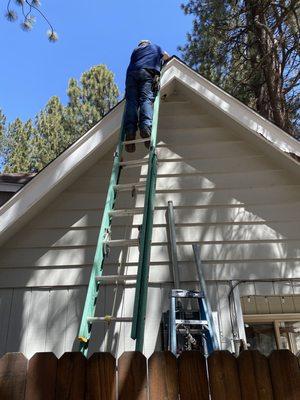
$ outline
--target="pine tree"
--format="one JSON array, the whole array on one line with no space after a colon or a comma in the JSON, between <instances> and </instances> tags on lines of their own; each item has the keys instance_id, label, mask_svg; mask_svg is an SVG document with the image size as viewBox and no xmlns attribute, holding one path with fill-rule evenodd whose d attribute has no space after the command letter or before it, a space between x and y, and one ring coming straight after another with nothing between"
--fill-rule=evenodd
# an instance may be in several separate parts
<instances>
[{"instance_id":1,"label":"pine tree","mask_svg":"<svg viewBox=\"0 0 300 400\"><path fill-rule=\"evenodd\" d=\"M31 120L28 120L25 124L18 118L9 125L6 134L6 141L4 155L5 166L4 171L5 172L13 173L28 172L32 170L31 162L32 158L32 136L34 132L34 128Z\"/></svg>"},{"instance_id":2,"label":"pine tree","mask_svg":"<svg viewBox=\"0 0 300 400\"><path fill-rule=\"evenodd\" d=\"M238 1L228 0L189 0L182 7L185 13L194 16L192 32L187 35L187 44L180 48L184 58L187 63L198 70L203 75L258 111L264 116L272 120L279 126L292 134L296 133L299 126L299 103L300 65L299 36L300 32L299 15L299 0L242 0Z\"/></svg>"},{"instance_id":3,"label":"pine tree","mask_svg":"<svg viewBox=\"0 0 300 400\"><path fill-rule=\"evenodd\" d=\"M53 96L49 100L44 110L43 110L37 115L35 124L36 128L35 134L32 141L33 147L32 161L33 169L37 171L41 169L59 155L67 147L70 142L69 136L64 127L64 108L57 96Z\"/></svg>"},{"instance_id":4,"label":"pine tree","mask_svg":"<svg viewBox=\"0 0 300 400\"><path fill-rule=\"evenodd\" d=\"M81 77L79 84L74 78L70 79L67 94L68 92L69 102L66 108L66 128L70 135L75 139L77 138L86 132L93 126L117 103L118 95L118 89L114 81L114 74L104 65L93 66L89 71L84 72Z\"/></svg>"}]
</instances>

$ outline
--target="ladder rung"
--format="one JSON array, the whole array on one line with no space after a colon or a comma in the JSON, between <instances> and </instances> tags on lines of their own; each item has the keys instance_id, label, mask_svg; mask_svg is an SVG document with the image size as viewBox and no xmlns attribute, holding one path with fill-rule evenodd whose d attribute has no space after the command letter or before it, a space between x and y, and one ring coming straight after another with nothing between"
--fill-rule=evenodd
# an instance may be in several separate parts
<instances>
[{"instance_id":1,"label":"ladder rung","mask_svg":"<svg viewBox=\"0 0 300 400\"><path fill-rule=\"evenodd\" d=\"M150 137L148 138L144 138L136 139L122 142L124 143L122 144L128 145L126 144L131 144L142 143L150 141Z\"/></svg>"},{"instance_id":2,"label":"ladder rung","mask_svg":"<svg viewBox=\"0 0 300 400\"><path fill-rule=\"evenodd\" d=\"M128 280L136 280L137 276L138 275L110 275L106 276L96 276L95 278L97 282L101 282L102 284L118 282L124 282Z\"/></svg>"},{"instance_id":3,"label":"ladder rung","mask_svg":"<svg viewBox=\"0 0 300 400\"><path fill-rule=\"evenodd\" d=\"M175 322L177 324L181 324L198 325L207 325L207 320L188 320L180 319L176 319Z\"/></svg>"},{"instance_id":4,"label":"ladder rung","mask_svg":"<svg viewBox=\"0 0 300 400\"><path fill-rule=\"evenodd\" d=\"M125 209L113 210L109 212L109 216L112 217L118 217L131 216L139 214L143 214L144 210L143 208L137 208L133 209Z\"/></svg>"},{"instance_id":5,"label":"ladder rung","mask_svg":"<svg viewBox=\"0 0 300 400\"><path fill-rule=\"evenodd\" d=\"M131 317L113 317L108 315L104 317L89 317L87 318L87 322L91 324L91 323L104 322L108 323L113 322L132 322L133 318Z\"/></svg>"},{"instance_id":6,"label":"ladder rung","mask_svg":"<svg viewBox=\"0 0 300 400\"><path fill-rule=\"evenodd\" d=\"M146 183L146 181L142 181L142 182L133 183L123 184L118 184L114 186L114 190L121 191L133 190L134 188L145 187Z\"/></svg>"},{"instance_id":7,"label":"ladder rung","mask_svg":"<svg viewBox=\"0 0 300 400\"><path fill-rule=\"evenodd\" d=\"M118 164L121 166L132 166L132 167L136 166L140 166L148 164L148 159L139 159L135 160L122 161Z\"/></svg>"},{"instance_id":8,"label":"ladder rung","mask_svg":"<svg viewBox=\"0 0 300 400\"><path fill-rule=\"evenodd\" d=\"M105 241L102 243L109 245L110 247L114 247L131 246L138 246L139 244L139 240L137 239L118 239L114 240Z\"/></svg>"}]
</instances>

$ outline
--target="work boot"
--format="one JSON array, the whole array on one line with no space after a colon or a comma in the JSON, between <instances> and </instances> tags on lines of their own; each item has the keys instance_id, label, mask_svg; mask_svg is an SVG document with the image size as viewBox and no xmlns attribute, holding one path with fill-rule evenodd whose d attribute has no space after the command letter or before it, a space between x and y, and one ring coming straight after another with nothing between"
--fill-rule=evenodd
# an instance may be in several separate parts
<instances>
[{"instance_id":1,"label":"work boot","mask_svg":"<svg viewBox=\"0 0 300 400\"><path fill-rule=\"evenodd\" d=\"M129 144L125 144L125 150L130 153L136 152L135 151L135 143L131 143ZM128 132L125 137L125 141L130 141L135 139L135 134L136 133Z\"/></svg>"},{"instance_id":2,"label":"work boot","mask_svg":"<svg viewBox=\"0 0 300 400\"><path fill-rule=\"evenodd\" d=\"M149 149L150 145L151 131L151 127L149 126L144 126L140 128L140 134L141 138L149 138L149 141L144 142L146 148Z\"/></svg>"}]
</instances>

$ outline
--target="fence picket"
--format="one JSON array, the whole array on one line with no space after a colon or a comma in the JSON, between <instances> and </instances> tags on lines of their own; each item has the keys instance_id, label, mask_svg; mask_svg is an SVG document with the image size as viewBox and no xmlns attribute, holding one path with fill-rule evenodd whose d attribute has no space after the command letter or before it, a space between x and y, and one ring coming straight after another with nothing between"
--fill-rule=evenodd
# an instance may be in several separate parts
<instances>
[{"instance_id":1,"label":"fence picket","mask_svg":"<svg viewBox=\"0 0 300 400\"><path fill-rule=\"evenodd\" d=\"M248 350L242 352L237 359L238 365L241 388L242 396L242 400L273 400L273 394L272 385L269 366L267 357L255 350Z\"/></svg>"},{"instance_id":2,"label":"fence picket","mask_svg":"<svg viewBox=\"0 0 300 400\"><path fill-rule=\"evenodd\" d=\"M77 352L68 352L63 355L58 361L57 369L56 388L56 400L84 400L85 398L86 367L86 359L81 353Z\"/></svg>"},{"instance_id":3,"label":"fence picket","mask_svg":"<svg viewBox=\"0 0 300 400\"><path fill-rule=\"evenodd\" d=\"M80 353L65 353L58 361L53 353L36 353L29 361L20 353L8 353L0 359L0 400L116 400L117 385L116 360L110 353L95 353L88 361ZM211 400L300 400L300 367L298 358L287 350L276 350L267 358L257 351L248 350L241 353L237 360L229 351L217 351L211 354L208 359L209 381L211 392ZM118 359L118 400L147 400L148 396L152 400L177 400L180 395L180 400L209 400L209 393L205 359L201 353L196 351L189 351L182 354L177 358L169 352L155 352L148 361L149 378L149 395L147 389L147 362L145 356L138 352L126 352Z\"/></svg>"},{"instance_id":4,"label":"fence picket","mask_svg":"<svg viewBox=\"0 0 300 400\"><path fill-rule=\"evenodd\" d=\"M149 391L151 400L177 400L179 392L178 391L178 380L177 361L175 356L170 352L164 351L166 352L157 352L153 353L148 362L149 380Z\"/></svg>"},{"instance_id":5,"label":"fence picket","mask_svg":"<svg viewBox=\"0 0 300 400\"><path fill-rule=\"evenodd\" d=\"M25 395L25 391L27 370L27 360L22 353L6 353L0 360L0 400L23 400Z\"/></svg>"},{"instance_id":6,"label":"fence picket","mask_svg":"<svg viewBox=\"0 0 300 400\"><path fill-rule=\"evenodd\" d=\"M126 352L119 358L118 365L118 371L119 395L118 400L147 400L147 379L146 358L142 353L138 352Z\"/></svg>"},{"instance_id":7,"label":"fence picket","mask_svg":"<svg viewBox=\"0 0 300 400\"><path fill-rule=\"evenodd\" d=\"M274 350L269 357L269 362L274 395L274 400L300 400L300 370L298 362L297 357L288 350Z\"/></svg>"},{"instance_id":8,"label":"fence picket","mask_svg":"<svg viewBox=\"0 0 300 400\"><path fill-rule=\"evenodd\" d=\"M178 362L179 384L180 399L183 400L197 399L198 400L208 400L209 398L208 386L206 370L205 358L200 352L196 351L187 351L182 353L179 357Z\"/></svg>"},{"instance_id":9,"label":"fence picket","mask_svg":"<svg viewBox=\"0 0 300 400\"><path fill-rule=\"evenodd\" d=\"M109 353L94 353L89 359L87 363L87 393L86 400L115 400L116 394L116 361L114 357Z\"/></svg>"},{"instance_id":10,"label":"fence picket","mask_svg":"<svg viewBox=\"0 0 300 400\"><path fill-rule=\"evenodd\" d=\"M52 353L48 353L37 353L30 359L28 364L27 379L26 389L25 400L54 400L55 398L56 375L57 369L57 360L56 356Z\"/></svg>"},{"instance_id":11,"label":"fence picket","mask_svg":"<svg viewBox=\"0 0 300 400\"><path fill-rule=\"evenodd\" d=\"M216 351L209 356L208 361L210 381L212 400L242 400L241 394L238 371L236 358L228 351Z\"/></svg>"}]
</instances>

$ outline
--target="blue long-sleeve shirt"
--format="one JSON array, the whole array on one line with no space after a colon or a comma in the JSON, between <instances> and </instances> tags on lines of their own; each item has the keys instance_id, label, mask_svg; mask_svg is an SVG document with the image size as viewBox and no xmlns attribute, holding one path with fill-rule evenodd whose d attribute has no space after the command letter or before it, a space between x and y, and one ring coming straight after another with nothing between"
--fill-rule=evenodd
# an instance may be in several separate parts
<instances>
[{"instance_id":1,"label":"blue long-sleeve shirt","mask_svg":"<svg viewBox=\"0 0 300 400\"><path fill-rule=\"evenodd\" d=\"M155 44L146 44L148 45L136 47L132 53L130 63L126 72L139 70L143 68L151 69L156 71L159 73L161 69L162 64L162 60L164 53L161 48L161 47Z\"/></svg>"}]
</instances>

